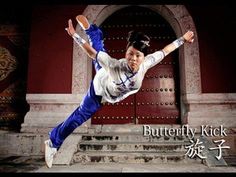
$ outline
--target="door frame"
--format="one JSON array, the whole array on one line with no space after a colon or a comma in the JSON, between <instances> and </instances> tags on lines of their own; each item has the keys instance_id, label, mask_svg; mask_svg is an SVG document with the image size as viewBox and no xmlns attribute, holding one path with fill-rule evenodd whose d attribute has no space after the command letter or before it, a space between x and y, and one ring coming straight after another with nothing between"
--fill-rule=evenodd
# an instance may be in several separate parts
<instances>
[{"instance_id":1,"label":"door frame","mask_svg":"<svg viewBox=\"0 0 236 177\"><path fill-rule=\"evenodd\" d=\"M201 84L200 61L198 39L197 31L196 30L195 25L191 16L187 10L184 5L139 5L139 6L151 9L159 14L170 24L174 31L177 37L182 36L186 31L191 30L195 33L195 42L190 45L185 45L179 49L179 62L180 88L181 120L181 124L187 124L189 120L188 116L187 95L190 94L202 94ZM86 94L88 88L92 79L92 61L88 58L86 61L87 56L78 45L74 41L73 48L72 85L72 94L77 95ZM130 6L131 5L88 5L86 9L84 10L83 15L87 17L90 22L94 22L99 26L107 18L113 13L123 8ZM76 30L84 39L88 39L86 35L77 24ZM87 126L91 127L91 120L88 119Z\"/></svg>"}]
</instances>

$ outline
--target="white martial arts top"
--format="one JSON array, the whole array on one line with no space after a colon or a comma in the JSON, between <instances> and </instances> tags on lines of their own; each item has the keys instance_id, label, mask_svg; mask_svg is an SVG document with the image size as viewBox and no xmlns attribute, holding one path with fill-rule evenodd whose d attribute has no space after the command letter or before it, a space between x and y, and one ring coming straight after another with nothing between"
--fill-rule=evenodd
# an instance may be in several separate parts
<instances>
[{"instance_id":1,"label":"white martial arts top","mask_svg":"<svg viewBox=\"0 0 236 177\"><path fill-rule=\"evenodd\" d=\"M160 62L164 57L163 51L157 51L153 53L146 56L143 62L140 66L138 72L133 72L128 65L127 60L125 58L118 60L111 57L106 53L100 50L97 55L97 61L102 67L96 74L93 82L96 95L102 96L102 102L108 102L113 103L118 102L124 99L130 95L136 93L141 87L144 76L148 69L154 66Z\"/></svg>"}]
</instances>

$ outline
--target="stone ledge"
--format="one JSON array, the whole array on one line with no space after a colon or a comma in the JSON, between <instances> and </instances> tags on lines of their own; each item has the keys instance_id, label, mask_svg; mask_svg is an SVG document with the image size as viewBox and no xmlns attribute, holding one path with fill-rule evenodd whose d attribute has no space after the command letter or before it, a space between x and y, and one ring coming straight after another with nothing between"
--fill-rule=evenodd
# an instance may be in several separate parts
<instances>
[{"instance_id":1,"label":"stone ledge","mask_svg":"<svg viewBox=\"0 0 236 177\"><path fill-rule=\"evenodd\" d=\"M183 98L184 103L186 106L185 119L187 119L187 123L193 127L197 127L203 125L208 125L217 126L224 125L224 126L229 128L236 127L236 123L235 119L236 113L236 94L234 93L205 93L201 94L186 94Z\"/></svg>"},{"instance_id":2,"label":"stone ledge","mask_svg":"<svg viewBox=\"0 0 236 177\"><path fill-rule=\"evenodd\" d=\"M81 102L83 97L84 97L84 94L27 94L26 97L26 99L29 104L34 103L34 104L38 104L42 103L43 104L50 103L54 104L59 103L68 103L77 104Z\"/></svg>"},{"instance_id":3,"label":"stone ledge","mask_svg":"<svg viewBox=\"0 0 236 177\"><path fill-rule=\"evenodd\" d=\"M236 93L204 93L200 94L186 94L184 97L184 102L188 104L204 104L208 103L225 104L236 104Z\"/></svg>"}]
</instances>

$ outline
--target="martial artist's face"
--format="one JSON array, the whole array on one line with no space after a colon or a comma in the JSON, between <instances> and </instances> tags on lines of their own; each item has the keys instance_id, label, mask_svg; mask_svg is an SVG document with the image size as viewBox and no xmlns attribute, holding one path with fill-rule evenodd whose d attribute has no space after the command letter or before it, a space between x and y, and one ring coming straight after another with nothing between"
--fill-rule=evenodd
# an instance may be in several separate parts
<instances>
[{"instance_id":1,"label":"martial artist's face","mask_svg":"<svg viewBox=\"0 0 236 177\"><path fill-rule=\"evenodd\" d=\"M125 57L127 59L129 67L133 70L131 71L138 71L140 65L144 60L144 53L136 49L132 46L131 46L127 49Z\"/></svg>"}]
</instances>

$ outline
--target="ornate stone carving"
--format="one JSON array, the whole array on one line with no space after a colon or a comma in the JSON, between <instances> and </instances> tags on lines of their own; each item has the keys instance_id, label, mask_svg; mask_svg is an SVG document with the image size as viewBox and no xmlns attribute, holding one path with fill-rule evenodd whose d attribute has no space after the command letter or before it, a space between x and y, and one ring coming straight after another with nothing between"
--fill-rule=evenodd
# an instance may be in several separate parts
<instances>
[{"instance_id":1,"label":"ornate stone carving","mask_svg":"<svg viewBox=\"0 0 236 177\"><path fill-rule=\"evenodd\" d=\"M12 55L11 54L6 48L2 47L0 47L0 81L4 80L9 74L15 70L17 66L17 62L15 57Z\"/></svg>"}]
</instances>

